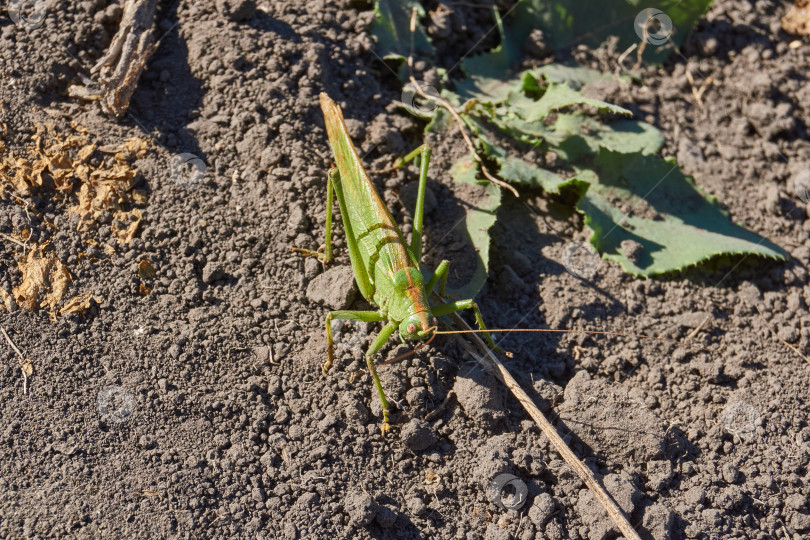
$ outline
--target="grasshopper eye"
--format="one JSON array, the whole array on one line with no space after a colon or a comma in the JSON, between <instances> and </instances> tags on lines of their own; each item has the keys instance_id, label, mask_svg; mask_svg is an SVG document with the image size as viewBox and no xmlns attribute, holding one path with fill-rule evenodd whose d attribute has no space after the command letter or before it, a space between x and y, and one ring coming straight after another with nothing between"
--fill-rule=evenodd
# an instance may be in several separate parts
<instances>
[{"instance_id":1,"label":"grasshopper eye","mask_svg":"<svg viewBox=\"0 0 810 540\"><path fill-rule=\"evenodd\" d=\"M414 323L410 323L407 327L407 330L409 334L415 334L416 332L416 326Z\"/></svg>"}]
</instances>

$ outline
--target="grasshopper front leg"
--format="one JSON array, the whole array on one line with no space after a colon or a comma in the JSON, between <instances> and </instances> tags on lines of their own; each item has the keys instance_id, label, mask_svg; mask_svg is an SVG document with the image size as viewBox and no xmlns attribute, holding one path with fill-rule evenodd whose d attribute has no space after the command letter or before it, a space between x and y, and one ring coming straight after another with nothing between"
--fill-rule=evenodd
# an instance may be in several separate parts
<instances>
[{"instance_id":1,"label":"grasshopper front leg","mask_svg":"<svg viewBox=\"0 0 810 540\"><path fill-rule=\"evenodd\" d=\"M478 306L472 299L466 299L432 306L432 311L435 316L441 316L467 309L472 309L475 317L478 328L483 331L484 336L487 343L491 349L500 353L505 354L505 352L495 344L489 333L488 333Z\"/></svg>"},{"instance_id":2,"label":"grasshopper front leg","mask_svg":"<svg viewBox=\"0 0 810 540\"><path fill-rule=\"evenodd\" d=\"M383 415L383 423L381 427L383 438L390 427L388 402L386 397L374 363L373 358L376 354L388 340L397 328L396 323L389 321L384 327L372 343L365 356L367 364L380 398Z\"/></svg>"},{"instance_id":3,"label":"grasshopper front leg","mask_svg":"<svg viewBox=\"0 0 810 540\"><path fill-rule=\"evenodd\" d=\"M445 315L466 309L472 309L479 329L483 331L487 343L492 350L504 354L508 354L496 345L487 331L483 319L477 304L471 299L467 299L436 305L431 308L434 315L439 316ZM435 272L426 285L426 290L430 292L439 284L439 296L445 296L445 291L449 269L449 260L443 260L439 265Z\"/></svg>"},{"instance_id":4,"label":"grasshopper front leg","mask_svg":"<svg viewBox=\"0 0 810 540\"><path fill-rule=\"evenodd\" d=\"M365 359L381 401L383 416L382 434L385 435L390 428L388 402L386 397L374 363L373 358L395 331L397 327L395 323L389 321L374 340L365 355ZM367 322L378 322L386 320L379 312L373 311L332 311L328 313L326 318L327 352L327 360L322 367L323 374L327 373L334 361L334 343L331 325L332 320L338 319L343 320L353 320Z\"/></svg>"}]
</instances>

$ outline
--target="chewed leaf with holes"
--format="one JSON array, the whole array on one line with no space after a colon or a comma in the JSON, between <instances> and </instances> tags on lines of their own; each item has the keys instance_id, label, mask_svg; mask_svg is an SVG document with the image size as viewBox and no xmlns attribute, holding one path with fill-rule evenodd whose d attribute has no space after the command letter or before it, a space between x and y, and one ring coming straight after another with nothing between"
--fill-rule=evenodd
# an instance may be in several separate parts
<instances>
[{"instance_id":1,"label":"chewed leaf with holes","mask_svg":"<svg viewBox=\"0 0 810 540\"><path fill-rule=\"evenodd\" d=\"M477 148L497 167L493 172L512 184L542 190L551 196L572 194L577 210L585 215L585 223L593 232L591 242L605 257L619 262L628 273L649 276L676 271L720 255L751 254L782 260L786 255L779 247L733 223L714 199L705 195L690 178L683 175L677 165L658 156L664 142L664 136L652 125L615 116L625 110L585 96L575 89L581 83L569 78L578 74L580 81L590 79L589 73L579 74L574 70L567 69L545 72L527 72L499 86L497 94L481 104L469 107L462 117L475 139ZM550 169L541 156L545 151L558 155L570 169L567 173ZM598 115L594 111L608 111L612 116ZM560 82L550 82L551 76Z\"/></svg>"},{"instance_id":2,"label":"chewed leaf with holes","mask_svg":"<svg viewBox=\"0 0 810 540\"><path fill-rule=\"evenodd\" d=\"M692 178L684 175L674 161L639 153L625 154L602 149L593 161L593 169L581 171L581 176L591 181L590 188L577 205L577 210L585 215L585 224L592 230L591 243L608 259L619 262L625 271L634 275L649 276L667 273L700 263L719 255L752 254L775 259L786 259L786 253L776 245L732 222L714 197L707 196L694 182Z\"/></svg>"},{"instance_id":3,"label":"chewed leaf with holes","mask_svg":"<svg viewBox=\"0 0 810 540\"><path fill-rule=\"evenodd\" d=\"M540 28L557 48L580 42L598 45L610 35L617 35L621 51L635 45L646 59L661 60L680 43L699 17L708 9L711 0L664 0L660 2L609 0L595 9L591 4L569 0L519 0L514 9L493 13L501 43L489 52L464 58L459 64L465 76L442 90L442 96L455 107L481 161L464 158L452 168L455 181L474 183L481 166L511 184L570 201L585 217L585 224L593 231L591 242L605 257L617 261L631 274L650 276L676 271L720 255L752 254L775 259L787 258L781 248L732 222L716 200L706 194L672 162L659 157L665 138L655 126L629 118L629 110L593 97L603 80L613 77L590 69L552 64L524 71L517 69L523 47L533 31ZM491 195L467 213L467 231L478 256L478 268L464 295L472 296L485 283L488 266L489 231L501 199L497 186L485 184ZM377 6L387 33L376 32L379 41L405 56L422 42L422 29L418 25L413 44L403 37L415 5L413 0L379 0ZM435 114L427 129L449 129L448 114Z\"/></svg>"},{"instance_id":4,"label":"chewed leaf with holes","mask_svg":"<svg viewBox=\"0 0 810 540\"><path fill-rule=\"evenodd\" d=\"M621 120L606 124L591 117L580 115L559 115L553 127L553 131L558 148L563 151L568 159L574 162L582 155L589 153L596 153L602 148L626 154L640 153L646 155L654 155L658 153L664 144L664 135L657 129L648 123L634 120Z\"/></svg>"},{"instance_id":5,"label":"chewed leaf with holes","mask_svg":"<svg viewBox=\"0 0 810 540\"><path fill-rule=\"evenodd\" d=\"M511 93L506 101L506 105L511 112L527 122L538 122L546 118L550 113L567 107L587 105L605 111L630 115L630 111L597 99L589 98L565 84L550 83L546 85L532 78L531 73L527 73L523 81L528 78L530 82L524 82L524 91ZM542 95L536 100L524 92L527 87Z\"/></svg>"}]
</instances>

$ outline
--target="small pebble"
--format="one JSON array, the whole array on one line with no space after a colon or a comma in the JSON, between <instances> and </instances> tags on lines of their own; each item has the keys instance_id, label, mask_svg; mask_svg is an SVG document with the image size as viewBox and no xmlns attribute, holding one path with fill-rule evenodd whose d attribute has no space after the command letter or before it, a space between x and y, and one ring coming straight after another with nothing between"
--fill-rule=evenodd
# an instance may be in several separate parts
<instances>
[{"instance_id":1,"label":"small pebble","mask_svg":"<svg viewBox=\"0 0 810 540\"><path fill-rule=\"evenodd\" d=\"M421 498L417 497L412 497L406 501L408 510L412 515L417 516L422 516L426 512L427 508L426 504Z\"/></svg>"},{"instance_id":2,"label":"small pebble","mask_svg":"<svg viewBox=\"0 0 810 540\"><path fill-rule=\"evenodd\" d=\"M378 511L378 506L369 494L362 492L350 493L346 498L345 503L345 509L352 522L360 526L365 526L371 523Z\"/></svg>"},{"instance_id":3,"label":"small pebble","mask_svg":"<svg viewBox=\"0 0 810 540\"><path fill-rule=\"evenodd\" d=\"M437 437L428 424L423 421L414 418L404 425L401 431L400 437L403 443L409 448L414 451L421 451L426 449L433 445L437 441Z\"/></svg>"},{"instance_id":4,"label":"small pebble","mask_svg":"<svg viewBox=\"0 0 810 540\"><path fill-rule=\"evenodd\" d=\"M378 524L384 529L391 528L394 524L397 518L397 513L393 510L387 506L380 505L377 511L375 519Z\"/></svg>"}]
</instances>

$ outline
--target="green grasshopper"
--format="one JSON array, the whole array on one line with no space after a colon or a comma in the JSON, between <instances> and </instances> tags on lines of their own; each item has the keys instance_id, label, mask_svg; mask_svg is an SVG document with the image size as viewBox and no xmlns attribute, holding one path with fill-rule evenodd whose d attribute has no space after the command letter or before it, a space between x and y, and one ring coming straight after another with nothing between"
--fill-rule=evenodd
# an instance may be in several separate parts
<instances>
[{"instance_id":1,"label":"green grasshopper","mask_svg":"<svg viewBox=\"0 0 810 540\"><path fill-rule=\"evenodd\" d=\"M412 243L408 245L366 172L348 133L340 107L326 93L320 93L320 100L329 141L338 166L328 172L324 253L294 248L298 252L318 257L324 263L332 260L331 231L333 208L333 194L337 196L355 281L364 299L379 307L379 311L362 311L342 310L329 312L326 317L327 359L322 368L325 374L334 362L334 346L331 323L335 319L386 323L365 354L366 362L381 400L383 416L382 435L390 429L388 402L372 359L397 329L403 344L408 340L424 340L433 336L437 327L437 317L467 309L473 310L478 327L483 331L490 347L497 348L486 330L478 305L471 299L431 305L427 296L439 285L439 295L444 295L450 261L443 260L427 283L418 267L421 259L424 204L430 149L425 144L395 162L395 167L401 167L417 157L421 157L417 199L414 213Z\"/></svg>"}]
</instances>

